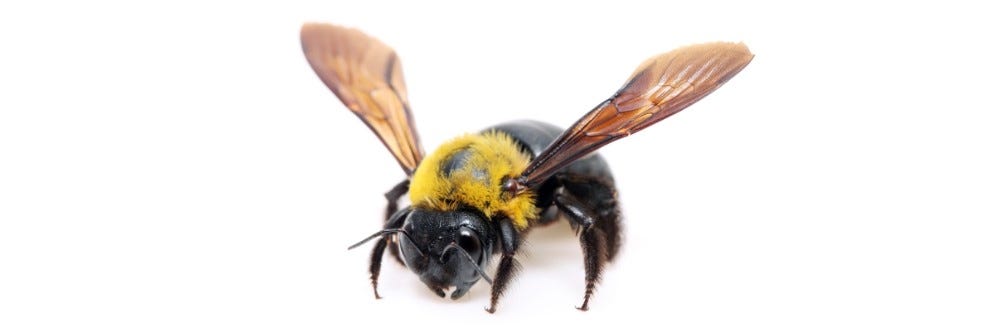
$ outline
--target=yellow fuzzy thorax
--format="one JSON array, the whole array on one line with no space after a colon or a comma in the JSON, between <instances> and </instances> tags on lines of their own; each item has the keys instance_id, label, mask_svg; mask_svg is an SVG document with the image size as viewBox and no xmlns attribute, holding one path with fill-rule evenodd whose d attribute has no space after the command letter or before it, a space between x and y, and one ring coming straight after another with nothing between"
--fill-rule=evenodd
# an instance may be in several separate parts
<instances>
[{"instance_id":1,"label":"yellow fuzzy thorax","mask_svg":"<svg viewBox=\"0 0 1000 333\"><path fill-rule=\"evenodd\" d=\"M409 192L410 200L414 207L442 211L453 210L462 205L473 207L491 218L500 213L510 218L515 226L520 230L527 228L529 221L537 217L534 196L530 191L513 196L502 190L502 183L505 179L518 177L527 167L530 157L519 150L517 145L508 135L498 132L490 132L482 134L466 134L445 143L431 154L423 159L412 176ZM445 174L444 165L456 154L464 151L468 152L464 158L465 163Z\"/></svg>"}]
</instances>

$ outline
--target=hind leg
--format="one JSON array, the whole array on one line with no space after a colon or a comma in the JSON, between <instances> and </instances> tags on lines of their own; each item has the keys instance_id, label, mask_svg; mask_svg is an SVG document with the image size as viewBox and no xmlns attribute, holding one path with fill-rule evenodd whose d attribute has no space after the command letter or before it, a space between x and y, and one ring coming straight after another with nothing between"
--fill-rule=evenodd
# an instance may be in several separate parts
<instances>
[{"instance_id":1,"label":"hind leg","mask_svg":"<svg viewBox=\"0 0 1000 333\"><path fill-rule=\"evenodd\" d=\"M620 215L615 192L610 180L597 177L577 175L567 175L560 178L564 189L554 197L555 204L568 218L579 233L581 247L584 253L585 277L586 289L583 304L577 308L584 311L588 309L589 301L601 277L605 264L615 258L621 243L621 230Z\"/></svg>"}]
</instances>

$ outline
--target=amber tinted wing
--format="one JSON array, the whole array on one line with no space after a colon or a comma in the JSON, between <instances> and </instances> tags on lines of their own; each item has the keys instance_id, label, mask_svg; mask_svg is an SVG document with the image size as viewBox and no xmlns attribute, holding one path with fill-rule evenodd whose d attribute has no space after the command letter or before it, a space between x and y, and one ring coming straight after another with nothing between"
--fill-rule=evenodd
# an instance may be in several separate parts
<instances>
[{"instance_id":1,"label":"amber tinted wing","mask_svg":"<svg viewBox=\"0 0 1000 333\"><path fill-rule=\"evenodd\" d=\"M534 160L518 180L522 186L535 187L562 167L611 142L634 133L684 109L715 90L740 71L750 62L753 56L744 44L717 42L688 46L652 58L641 64L619 91L580 119Z\"/></svg>"},{"instance_id":2,"label":"amber tinted wing","mask_svg":"<svg viewBox=\"0 0 1000 333\"><path fill-rule=\"evenodd\" d=\"M357 30L325 24L305 24L301 30L301 42L307 61L327 87L377 135L407 173L411 175L423 156L408 103L400 61L392 49L379 41Z\"/></svg>"}]
</instances>

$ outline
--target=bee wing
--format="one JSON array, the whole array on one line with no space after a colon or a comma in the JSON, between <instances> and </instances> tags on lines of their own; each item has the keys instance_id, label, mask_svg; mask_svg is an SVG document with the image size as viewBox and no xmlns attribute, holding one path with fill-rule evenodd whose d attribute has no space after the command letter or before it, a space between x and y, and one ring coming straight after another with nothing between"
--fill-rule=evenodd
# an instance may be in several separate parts
<instances>
[{"instance_id":1,"label":"bee wing","mask_svg":"<svg viewBox=\"0 0 1000 333\"><path fill-rule=\"evenodd\" d=\"M634 133L684 109L714 91L739 72L752 60L753 56L743 43L717 42L687 46L651 58L641 64L618 92L585 115L560 136L535 159L530 164L518 180L522 185L530 187L536 186L563 167L593 151L611 142Z\"/></svg>"},{"instance_id":2,"label":"bee wing","mask_svg":"<svg viewBox=\"0 0 1000 333\"><path fill-rule=\"evenodd\" d=\"M408 102L400 61L392 49L379 41L357 30L325 24L305 24L301 30L301 42L306 59L325 85L375 133L409 176L415 170L423 155Z\"/></svg>"}]
</instances>

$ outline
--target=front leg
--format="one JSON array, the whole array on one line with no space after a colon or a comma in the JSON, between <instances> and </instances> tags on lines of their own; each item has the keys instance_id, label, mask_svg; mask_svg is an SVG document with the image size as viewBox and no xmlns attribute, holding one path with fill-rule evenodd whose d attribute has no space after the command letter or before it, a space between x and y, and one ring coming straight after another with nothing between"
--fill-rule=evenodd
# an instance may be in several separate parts
<instances>
[{"instance_id":1,"label":"front leg","mask_svg":"<svg viewBox=\"0 0 1000 333\"><path fill-rule=\"evenodd\" d=\"M385 217L387 224L390 219L398 210L398 203L401 197L405 195L408 191L410 182L409 179L406 179L396 185L384 195L387 200L387 204L385 212ZM383 248L388 247L391 255L395 258L398 263L405 266L405 264L402 259L396 246L393 246L391 239L388 244L384 245Z\"/></svg>"},{"instance_id":2,"label":"front leg","mask_svg":"<svg viewBox=\"0 0 1000 333\"><path fill-rule=\"evenodd\" d=\"M520 243L519 235L511 220L505 218L497 222L499 226L499 239L501 246L502 256L493 280L490 305L486 310L488 313L494 313L499 299L505 291L506 287L520 267L514 256Z\"/></svg>"},{"instance_id":3,"label":"front leg","mask_svg":"<svg viewBox=\"0 0 1000 333\"><path fill-rule=\"evenodd\" d=\"M370 277L374 294L376 299L382 298L378 293L377 288L383 254L386 247L392 243L392 234L389 229L399 229L404 223L412 208L408 207L394 213L387 221L379 239L373 248L370 259Z\"/></svg>"}]
</instances>

